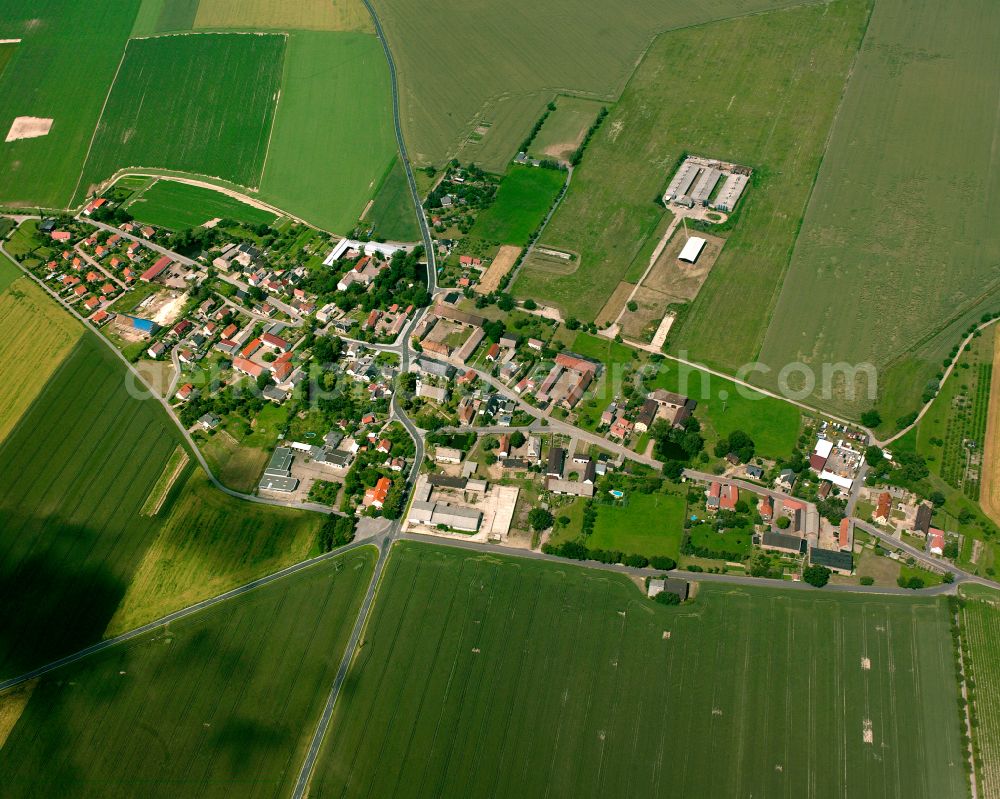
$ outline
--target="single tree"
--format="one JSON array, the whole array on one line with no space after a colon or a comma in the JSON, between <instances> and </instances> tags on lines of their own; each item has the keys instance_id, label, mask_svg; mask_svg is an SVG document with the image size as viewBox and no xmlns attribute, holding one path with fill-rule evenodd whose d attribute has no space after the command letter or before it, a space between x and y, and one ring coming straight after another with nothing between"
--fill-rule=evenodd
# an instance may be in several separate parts
<instances>
[{"instance_id":1,"label":"single tree","mask_svg":"<svg viewBox=\"0 0 1000 799\"><path fill-rule=\"evenodd\" d=\"M803 577L804 581L815 587L820 588L824 586L828 583L831 573L830 569L824 566L814 564L806 568L803 573Z\"/></svg>"},{"instance_id":2,"label":"single tree","mask_svg":"<svg viewBox=\"0 0 1000 799\"><path fill-rule=\"evenodd\" d=\"M534 530L539 532L552 526L554 519L552 514L547 510L543 508L534 508L529 512L528 519L529 523Z\"/></svg>"}]
</instances>

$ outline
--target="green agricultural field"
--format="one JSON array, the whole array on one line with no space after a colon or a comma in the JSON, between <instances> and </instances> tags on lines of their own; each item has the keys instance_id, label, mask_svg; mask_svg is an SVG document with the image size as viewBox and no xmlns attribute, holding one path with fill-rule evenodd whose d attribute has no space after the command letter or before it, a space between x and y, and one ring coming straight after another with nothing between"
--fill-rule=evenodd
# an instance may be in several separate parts
<instances>
[{"instance_id":1,"label":"green agricultural field","mask_svg":"<svg viewBox=\"0 0 1000 799\"><path fill-rule=\"evenodd\" d=\"M687 152L728 159L754 167L754 177L731 222L726 245L689 312L678 319L668 341L674 352L685 351L711 365L735 369L753 358L763 334L784 273L842 87L869 14L866 0L840 0L827 4L806 6L700 26L661 35L653 44L616 105L592 139L566 197L541 238L543 245L580 254L570 274L528 266L514 286L515 294L557 304L565 314L595 320L666 213L659 199L681 157Z\"/></svg>"},{"instance_id":2,"label":"green agricultural field","mask_svg":"<svg viewBox=\"0 0 1000 799\"><path fill-rule=\"evenodd\" d=\"M411 194L404 170L399 160L395 159L384 179L364 220L373 226L374 235L392 241L415 241L420 238Z\"/></svg>"},{"instance_id":3,"label":"green agricultural field","mask_svg":"<svg viewBox=\"0 0 1000 799\"><path fill-rule=\"evenodd\" d=\"M919 407L921 394L962 331L985 311L1000 310L1000 229L995 223L1000 213L1000 164L996 157L997 138L996 99L1000 91L1000 7L989 0L973 0L953 6L928 1L879 0L829 143L777 307L761 351L761 359L776 368L790 361L872 363L878 368L879 408L889 422ZM871 406L863 380L853 401L842 384L827 398L818 387L814 401L842 410L860 412Z\"/></svg>"},{"instance_id":4,"label":"green agricultural field","mask_svg":"<svg viewBox=\"0 0 1000 799\"><path fill-rule=\"evenodd\" d=\"M964 604L959 613L967 677L974 686L971 691L971 707L973 715L973 739L977 757L976 774L980 796L993 798L1000 794L1000 706L1000 696L995 687L1000 676L1000 651L997 646L1000 639L1000 613L997 594L982 593Z\"/></svg>"},{"instance_id":5,"label":"green agricultural field","mask_svg":"<svg viewBox=\"0 0 1000 799\"><path fill-rule=\"evenodd\" d=\"M8 43L6 44L0 44L0 77L1 79L5 68L17 51L17 44L13 43Z\"/></svg>"},{"instance_id":6,"label":"green agricultural field","mask_svg":"<svg viewBox=\"0 0 1000 799\"><path fill-rule=\"evenodd\" d=\"M684 534L683 526L686 503L684 495L677 493L664 493L646 494L632 492L627 495L626 505L599 505L593 532L586 540L588 548L620 551L627 554L666 555L677 560L680 553L680 547Z\"/></svg>"},{"instance_id":7,"label":"green agricultural field","mask_svg":"<svg viewBox=\"0 0 1000 799\"><path fill-rule=\"evenodd\" d=\"M513 166L499 185L493 204L479 214L469 236L489 242L525 246L531 236L541 224L566 180L566 173L562 171L525 166Z\"/></svg>"},{"instance_id":8,"label":"green agricultural field","mask_svg":"<svg viewBox=\"0 0 1000 799\"><path fill-rule=\"evenodd\" d=\"M99 639L125 592L130 576L155 538L156 527L138 513L178 440L157 402L130 398L121 365L94 336L86 335L46 385L13 431L0 446L0 540L0 603L7 611L0 616L0 675L10 676Z\"/></svg>"},{"instance_id":9,"label":"green agricultural field","mask_svg":"<svg viewBox=\"0 0 1000 799\"><path fill-rule=\"evenodd\" d=\"M385 174L397 150L392 128L390 83L384 53L375 36L347 33L296 32L289 36L281 92L260 195L275 205L328 230L347 234L355 225L366 204L375 195L380 177Z\"/></svg>"},{"instance_id":10,"label":"green agricultural field","mask_svg":"<svg viewBox=\"0 0 1000 799\"><path fill-rule=\"evenodd\" d=\"M307 558L314 546L323 517L319 514L284 508L238 502L213 487L200 469L190 469L190 476L178 480L179 490L168 511L161 511L163 522L158 536L135 571L122 602L109 625L108 634L114 635L165 615L173 610L221 593L265 574L274 572Z\"/></svg>"},{"instance_id":11,"label":"green agricultural field","mask_svg":"<svg viewBox=\"0 0 1000 799\"><path fill-rule=\"evenodd\" d=\"M315 30L373 32L371 17L361 0L297 0L293 3L281 0L196 0L197 12L194 22L196 28L242 28L268 30Z\"/></svg>"},{"instance_id":12,"label":"green agricultural field","mask_svg":"<svg viewBox=\"0 0 1000 799\"><path fill-rule=\"evenodd\" d=\"M621 0L609 14L607 4L596 0L558 0L543 5L527 0L490 4L443 0L434 4L434 13L427 13L427 5L416 0L375 0L374 4L391 47L399 74L402 120L411 155L418 163L441 163L456 154L465 162L472 161L492 171L503 171L519 145L557 90L614 99L620 92L652 35L661 31L792 4L795 0L705 0L695 3L678 0Z\"/></svg>"},{"instance_id":13,"label":"green agricultural field","mask_svg":"<svg viewBox=\"0 0 1000 799\"><path fill-rule=\"evenodd\" d=\"M83 332L83 327L52 302L42 290L0 255L0 364L4 365L5 380L0 385L0 443L5 439L60 365L72 350Z\"/></svg>"},{"instance_id":14,"label":"green agricultural field","mask_svg":"<svg viewBox=\"0 0 1000 799\"><path fill-rule=\"evenodd\" d=\"M82 0L39 0L27 3L16 0L0 0L0 38L21 38L14 57L0 76L0 204L60 207L71 201L91 138L116 71L140 0L95 3ZM54 119L48 136L3 143L14 119L20 115Z\"/></svg>"},{"instance_id":15,"label":"green agricultural field","mask_svg":"<svg viewBox=\"0 0 1000 799\"><path fill-rule=\"evenodd\" d=\"M576 150L580 146L587 131L594 122L604 104L598 101L577 97L561 96L555 99L556 110L550 113L529 148L529 155L534 158L553 158L568 161Z\"/></svg>"},{"instance_id":16,"label":"green agricultural field","mask_svg":"<svg viewBox=\"0 0 1000 799\"><path fill-rule=\"evenodd\" d=\"M158 167L213 176L252 188L260 185L281 78L285 37L280 35L200 34L131 40L100 121L77 197L82 198L94 186L124 167Z\"/></svg>"},{"instance_id":17,"label":"green agricultural field","mask_svg":"<svg viewBox=\"0 0 1000 799\"><path fill-rule=\"evenodd\" d=\"M276 218L275 214L249 205L234 198L213 190L169 180L159 180L154 185L142 192L141 196L127 206L129 213L142 222L174 230L199 226L208 221L218 218L228 218L247 224L272 224Z\"/></svg>"},{"instance_id":18,"label":"green agricultural field","mask_svg":"<svg viewBox=\"0 0 1000 799\"><path fill-rule=\"evenodd\" d=\"M956 682L946 602L940 599L878 597L770 590L702 584L694 603L670 609L649 601L627 577L589 569L406 543L394 551L367 632L325 742L311 789L316 796L499 796L695 796L934 797L966 795L967 787L961 760Z\"/></svg>"},{"instance_id":19,"label":"green agricultural field","mask_svg":"<svg viewBox=\"0 0 1000 799\"><path fill-rule=\"evenodd\" d=\"M46 676L34 688L29 701L0 753L0 779L5 797L71 796L218 797L286 797L291 789L353 625L375 562L375 549L366 546L124 644Z\"/></svg>"},{"instance_id":20,"label":"green agricultural field","mask_svg":"<svg viewBox=\"0 0 1000 799\"><path fill-rule=\"evenodd\" d=\"M169 32L187 31L192 28L199 6L199 0L141 0L141 4L133 26L132 37L142 37Z\"/></svg>"}]
</instances>

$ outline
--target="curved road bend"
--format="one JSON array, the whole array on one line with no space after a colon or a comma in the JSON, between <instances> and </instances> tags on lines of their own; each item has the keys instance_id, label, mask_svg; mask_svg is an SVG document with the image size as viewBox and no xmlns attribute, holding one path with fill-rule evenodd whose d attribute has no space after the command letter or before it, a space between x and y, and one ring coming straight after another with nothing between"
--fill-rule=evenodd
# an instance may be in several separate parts
<instances>
[{"instance_id":1,"label":"curved road bend","mask_svg":"<svg viewBox=\"0 0 1000 799\"><path fill-rule=\"evenodd\" d=\"M399 156L405 172L427 257L428 275L428 291L432 296L437 292L436 259L430 232L417 189L401 126L399 95L396 66L379 18L370 0L362 0L372 19L377 36L382 45L390 75L393 121Z\"/></svg>"},{"instance_id":2,"label":"curved road bend","mask_svg":"<svg viewBox=\"0 0 1000 799\"><path fill-rule=\"evenodd\" d=\"M351 551L372 544L372 540L357 540L349 544L318 556L295 564L213 597L201 601L114 637L103 640L69 655L51 662L19 676L0 682L0 692L28 681L45 675L59 668L79 661L87 657L156 630L169 624L227 601L244 595L252 591Z\"/></svg>"},{"instance_id":3,"label":"curved road bend","mask_svg":"<svg viewBox=\"0 0 1000 799\"><path fill-rule=\"evenodd\" d=\"M189 448L215 488L234 498L258 504L307 510L327 514L332 513L344 515L339 511L314 503L265 498L235 491L222 484L212 471L193 438L182 423L168 400L155 392L133 365L89 320L79 314L74 307L67 303L47 285L14 259L1 243L0 252L5 256L91 332L120 360L139 383L149 394L151 398L157 400L180 432Z\"/></svg>"}]
</instances>

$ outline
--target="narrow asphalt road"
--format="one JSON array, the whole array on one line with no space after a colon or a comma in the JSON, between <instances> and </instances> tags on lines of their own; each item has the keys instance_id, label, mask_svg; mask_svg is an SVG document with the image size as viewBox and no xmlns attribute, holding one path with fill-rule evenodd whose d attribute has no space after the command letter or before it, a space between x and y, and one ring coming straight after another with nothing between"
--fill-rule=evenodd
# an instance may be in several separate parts
<instances>
[{"instance_id":1,"label":"narrow asphalt road","mask_svg":"<svg viewBox=\"0 0 1000 799\"><path fill-rule=\"evenodd\" d=\"M361 547L371 545L371 540L356 540L350 544L314 558L303 561L218 595L196 603L117 636L103 640L69 655L63 657L18 676L0 682L0 692L45 675L59 668L73 663L122 643L126 642L224 602L241 596L279 580L301 572L315 565Z\"/></svg>"}]
</instances>

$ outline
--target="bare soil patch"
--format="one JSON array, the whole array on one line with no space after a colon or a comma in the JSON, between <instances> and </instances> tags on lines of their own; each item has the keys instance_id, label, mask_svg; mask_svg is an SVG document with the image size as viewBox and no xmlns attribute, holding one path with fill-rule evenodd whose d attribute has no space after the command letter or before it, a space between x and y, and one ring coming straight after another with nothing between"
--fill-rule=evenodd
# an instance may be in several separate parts
<instances>
[{"instance_id":1,"label":"bare soil patch","mask_svg":"<svg viewBox=\"0 0 1000 799\"><path fill-rule=\"evenodd\" d=\"M521 252L523 248L513 245L503 245L484 274L481 280L475 289L479 293L488 294L498 289L503 278L513 266Z\"/></svg>"},{"instance_id":2,"label":"bare soil patch","mask_svg":"<svg viewBox=\"0 0 1000 799\"><path fill-rule=\"evenodd\" d=\"M0 750L13 729L27 705L35 688L38 683L38 679L34 679L20 685L0 695Z\"/></svg>"},{"instance_id":3,"label":"bare soil patch","mask_svg":"<svg viewBox=\"0 0 1000 799\"><path fill-rule=\"evenodd\" d=\"M670 296L642 285L633 296L633 300L638 306L635 312L626 309L620 320L622 332L625 337L646 342L651 340L667 311L667 305L674 301Z\"/></svg>"},{"instance_id":4,"label":"bare soil patch","mask_svg":"<svg viewBox=\"0 0 1000 799\"><path fill-rule=\"evenodd\" d=\"M726 239L702 233L694 234L708 241L696 263L690 264L678 260L678 256L687 240L682 229L678 229L653 266L643 283L643 288L652 289L670 297L673 302L689 302L696 297L718 257Z\"/></svg>"},{"instance_id":5,"label":"bare soil patch","mask_svg":"<svg viewBox=\"0 0 1000 799\"><path fill-rule=\"evenodd\" d=\"M618 316L628 299L634 287L634 284L622 281L617 286L595 319L596 324L600 327L614 321Z\"/></svg>"},{"instance_id":6,"label":"bare soil patch","mask_svg":"<svg viewBox=\"0 0 1000 799\"><path fill-rule=\"evenodd\" d=\"M24 116L15 118L6 137L5 142L9 142L17 140L41 137L48 134L53 124L53 119Z\"/></svg>"},{"instance_id":7,"label":"bare soil patch","mask_svg":"<svg viewBox=\"0 0 1000 799\"><path fill-rule=\"evenodd\" d=\"M989 404L989 412L983 452L983 463L981 471L981 481L980 500L983 510L995 523L1000 524L1000 334L995 324L993 328L994 342L994 353Z\"/></svg>"}]
</instances>

